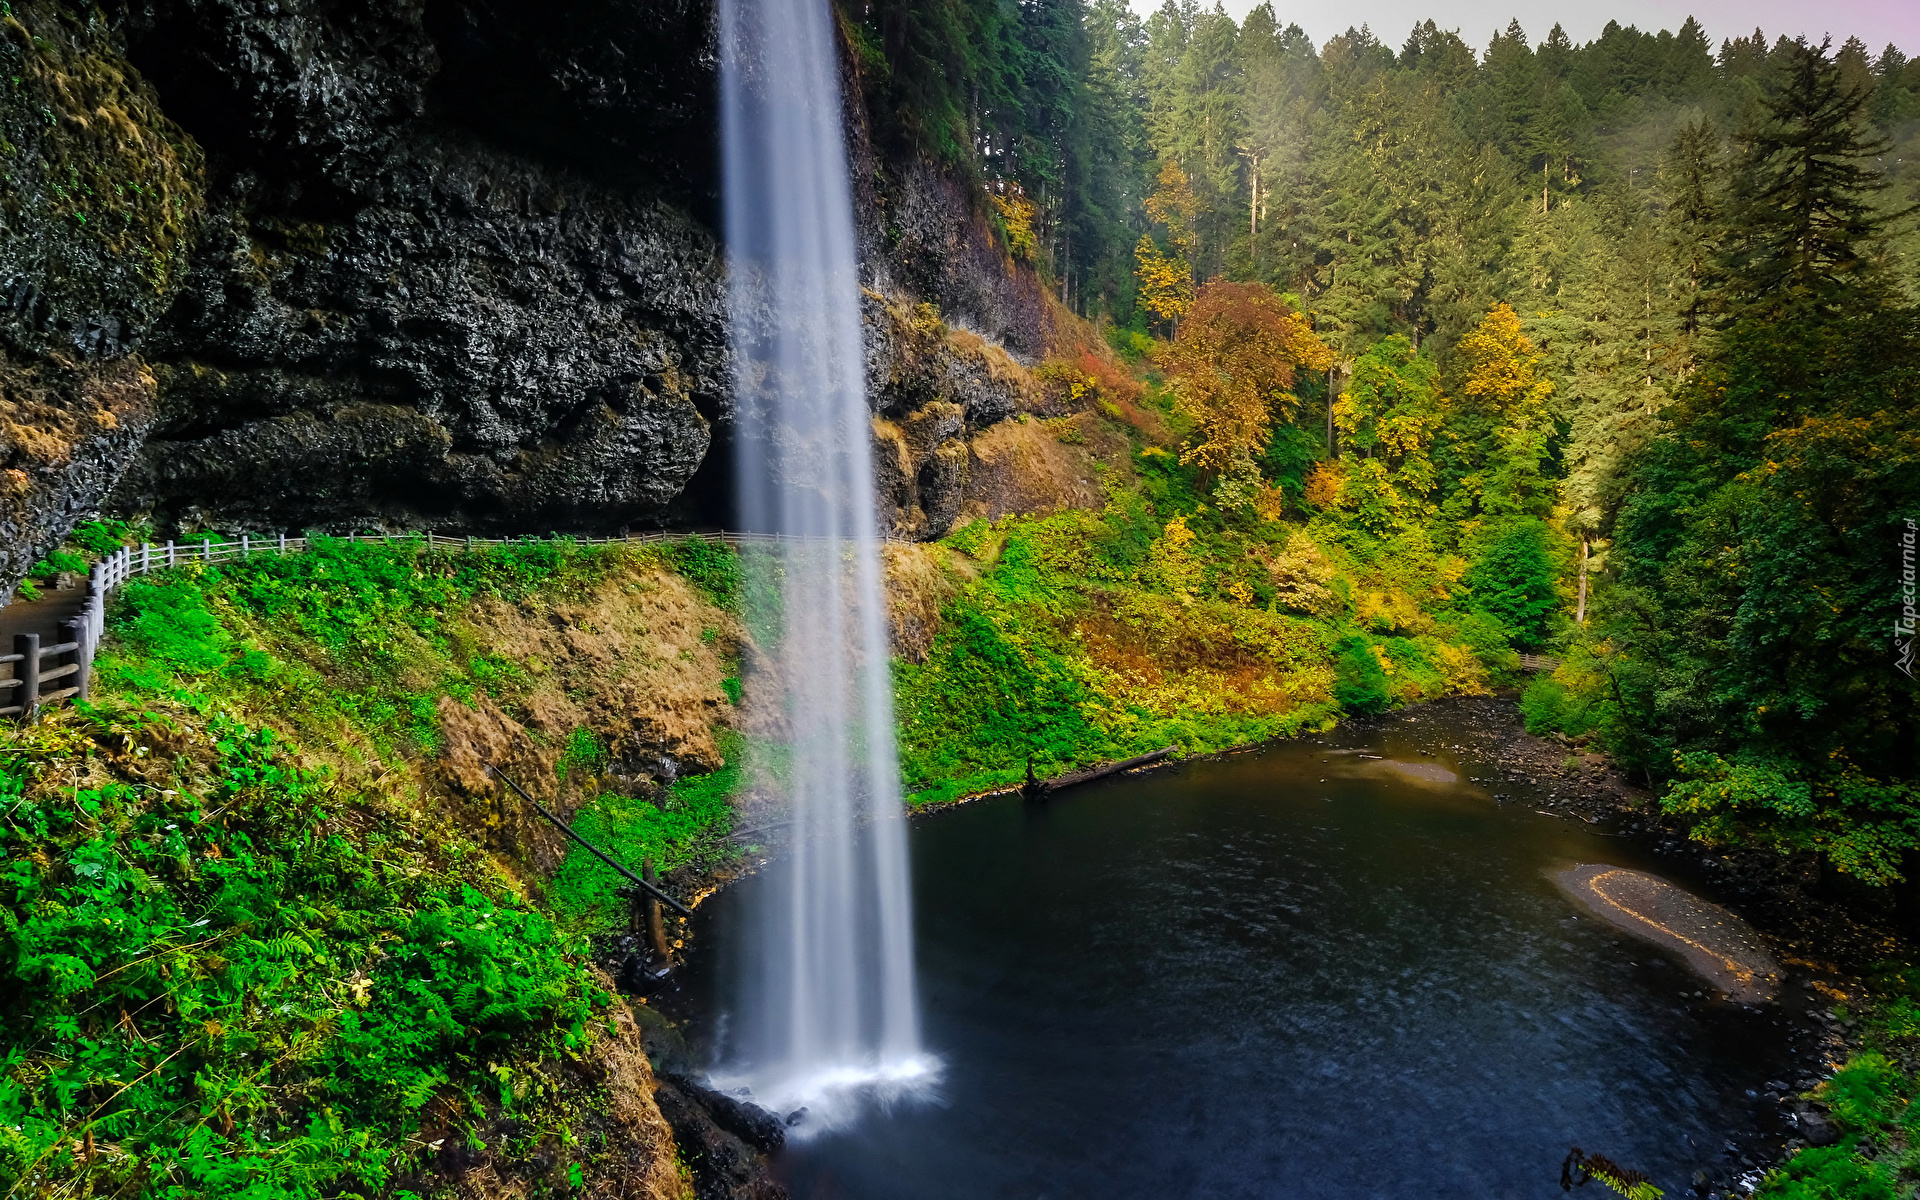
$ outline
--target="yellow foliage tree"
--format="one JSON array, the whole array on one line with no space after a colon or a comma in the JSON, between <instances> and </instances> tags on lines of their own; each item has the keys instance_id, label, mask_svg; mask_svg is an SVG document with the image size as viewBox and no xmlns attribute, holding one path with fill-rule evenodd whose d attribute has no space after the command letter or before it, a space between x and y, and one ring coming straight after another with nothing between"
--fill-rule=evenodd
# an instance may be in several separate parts
<instances>
[{"instance_id":1,"label":"yellow foliage tree","mask_svg":"<svg viewBox=\"0 0 1920 1200\"><path fill-rule=\"evenodd\" d=\"M1539 374L1539 355L1522 329L1518 315L1507 303L1497 304L1459 343L1455 356L1466 367L1462 390L1493 418L1495 447L1488 476L1482 481L1482 504L1488 512L1512 514L1539 510L1551 502L1538 466L1545 456L1552 429L1548 402L1554 391L1553 384Z\"/></svg>"},{"instance_id":2,"label":"yellow foliage tree","mask_svg":"<svg viewBox=\"0 0 1920 1200\"><path fill-rule=\"evenodd\" d=\"M1334 357L1303 316L1265 285L1216 281L1201 289L1174 342L1160 352L1160 361L1175 381L1177 408L1195 424L1194 437L1182 456L1182 462L1196 462L1222 479L1239 479L1251 471L1253 453L1264 445L1274 420L1290 420L1300 401L1292 394L1296 367L1326 370Z\"/></svg>"},{"instance_id":3,"label":"yellow foliage tree","mask_svg":"<svg viewBox=\"0 0 1920 1200\"><path fill-rule=\"evenodd\" d=\"M1177 514L1168 520L1161 534L1150 547L1146 572L1148 583L1157 585L1183 604L1192 604L1204 580L1202 566L1192 558L1189 550L1197 536L1187 527L1185 516Z\"/></svg>"},{"instance_id":4,"label":"yellow foliage tree","mask_svg":"<svg viewBox=\"0 0 1920 1200\"><path fill-rule=\"evenodd\" d=\"M1195 292L1191 268L1184 259L1166 256L1150 236L1144 233L1136 247L1136 276L1139 282L1141 302L1157 320L1175 323L1186 313L1193 303Z\"/></svg>"},{"instance_id":5,"label":"yellow foliage tree","mask_svg":"<svg viewBox=\"0 0 1920 1200\"><path fill-rule=\"evenodd\" d=\"M1150 234L1144 234L1136 246L1136 275L1140 285L1141 303L1159 320L1176 324L1193 303L1195 295L1194 275L1191 262L1198 248L1198 236L1192 227L1199 208L1188 178L1175 162L1164 163L1154 192L1144 201L1149 217L1166 230L1166 241L1173 253L1165 253Z\"/></svg>"},{"instance_id":6,"label":"yellow foliage tree","mask_svg":"<svg viewBox=\"0 0 1920 1200\"><path fill-rule=\"evenodd\" d=\"M1193 227L1198 211L1198 202L1192 191L1190 179L1175 162L1170 160L1163 165L1153 193L1143 203L1151 219L1166 229L1168 240L1180 258L1190 260L1198 250L1199 238Z\"/></svg>"},{"instance_id":7,"label":"yellow foliage tree","mask_svg":"<svg viewBox=\"0 0 1920 1200\"><path fill-rule=\"evenodd\" d=\"M989 198L1001 220L1009 251L1016 260L1032 261L1038 249L1038 238L1033 227L1033 221L1037 211L1035 204L1025 197L1023 189L1016 183L1007 183L996 188L990 185L988 192Z\"/></svg>"}]
</instances>

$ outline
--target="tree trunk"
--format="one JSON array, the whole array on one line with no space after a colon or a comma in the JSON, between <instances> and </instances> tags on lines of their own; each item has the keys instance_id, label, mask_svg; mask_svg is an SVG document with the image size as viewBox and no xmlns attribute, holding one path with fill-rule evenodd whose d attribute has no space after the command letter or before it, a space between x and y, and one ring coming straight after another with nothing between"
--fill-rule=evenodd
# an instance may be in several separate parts
<instances>
[{"instance_id":1,"label":"tree trunk","mask_svg":"<svg viewBox=\"0 0 1920 1200\"><path fill-rule=\"evenodd\" d=\"M1590 549L1590 535L1583 530L1581 537L1581 556L1578 577L1578 591L1576 615L1576 624L1585 624L1588 594L1588 580Z\"/></svg>"},{"instance_id":2,"label":"tree trunk","mask_svg":"<svg viewBox=\"0 0 1920 1200\"><path fill-rule=\"evenodd\" d=\"M1327 376L1326 429L1326 446L1329 459L1337 459L1339 455L1335 431L1334 410L1337 367L1330 367Z\"/></svg>"}]
</instances>

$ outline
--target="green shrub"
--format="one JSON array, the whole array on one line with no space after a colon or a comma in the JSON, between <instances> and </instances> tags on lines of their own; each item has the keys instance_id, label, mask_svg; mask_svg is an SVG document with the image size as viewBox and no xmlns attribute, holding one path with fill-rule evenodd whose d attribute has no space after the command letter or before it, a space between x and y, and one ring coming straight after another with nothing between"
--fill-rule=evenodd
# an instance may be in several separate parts
<instances>
[{"instance_id":1,"label":"green shrub","mask_svg":"<svg viewBox=\"0 0 1920 1200\"><path fill-rule=\"evenodd\" d=\"M1334 697L1347 711L1360 715L1370 715L1383 711L1390 702L1387 677L1368 640L1358 635L1343 638L1335 647L1334 664L1336 679L1333 690Z\"/></svg>"},{"instance_id":2,"label":"green shrub","mask_svg":"<svg viewBox=\"0 0 1920 1200\"><path fill-rule=\"evenodd\" d=\"M437 1097L448 1113L475 1112L476 1093L518 1104L499 1079L585 1044L593 1011L607 1000L580 962L579 948L533 911L487 897L445 864L463 858L458 842L428 851L405 823L342 799L326 776L301 769L272 734L218 718L204 728L182 728L137 709L81 707L19 734L0 784L0 844L8 865L0 881L0 1030L0 1176L45 1192L162 1196L227 1195L290 1200L384 1190L421 1148L412 1137ZM154 779L148 745L207 746L212 759ZM130 765L131 775L88 788L69 786L80 756L98 781L104 763ZM553 1113L521 1112L557 1148L568 1135ZM82 1161L81 1139L105 1151Z\"/></svg>"},{"instance_id":3,"label":"green shrub","mask_svg":"<svg viewBox=\"0 0 1920 1200\"><path fill-rule=\"evenodd\" d=\"M1558 731L1570 733L1580 732L1568 727L1575 722L1576 702L1567 689L1548 675L1539 674L1529 683L1520 700L1520 709L1525 727L1529 733L1539 736Z\"/></svg>"},{"instance_id":4,"label":"green shrub","mask_svg":"<svg viewBox=\"0 0 1920 1200\"><path fill-rule=\"evenodd\" d=\"M1818 1097L1827 1104L1833 1118L1845 1128L1871 1134L1884 1130L1905 1106L1899 1097L1906 1083L1893 1063L1883 1053L1868 1051L1854 1055L1819 1088Z\"/></svg>"},{"instance_id":5,"label":"green shrub","mask_svg":"<svg viewBox=\"0 0 1920 1200\"><path fill-rule=\"evenodd\" d=\"M584 806L572 824L577 832L637 873L649 857L662 872L688 863L713 864L730 853L726 838L732 827L731 799L744 778L745 741L731 732L720 739L724 764L718 771L676 779L661 801L615 794L600 795ZM596 856L574 844L549 889L548 904L567 927L593 932L620 924L627 905L617 892L627 881Z\"/></svg>"},{"instance_id":6,"label":"green shrub","mask_svg":"<svg viewBox=\"0 0 1920 1200\"><path fill-rule=\"evenodd\" d=\"M942 539L943 543L977 560L985 560L990 554L995 535L993 523L977 518L963 524L949 533Z\"/></svg>"},{"instance_id":7,"label":"green shrub","mask_svg":"<svg viewBox=\"0 0 1920 1200\"><path fill-rule=\"evenodd\" d=\"M1896 1200L1894 1180L1884 1165L1864 1159L1855 1153L1850 1142L1838 1145L1801 1150L1783 1167L1769 1173L1756 1194L1759 1200Z\"/></svg>"},{"instance_id":8,"label":"green shrub","mask_svg":"<svg viewBox=\"0 0 1920 1200\"><path fill-rule=\"evenodd\" d=\"M68 536L68 542L79 547L86 553L98 558L112 554L134 538L134 528L124 520L105 518L80 524Z\"/></svg>"},{"instance_id":9,"label":"green shrub","mask_svg":"<svg viewBox=\"0 0 1920 1200\"><path fill-rule=\"evenodd\" d=\"M738 612L744 585L740 555L729 544L697 538L688 538L668 544L666 557L673 569L689 581L715 606L730 612Z\"/></svg>"},{"instance_id":10,"label":"green shrub","mask_svg":"<svg viewBox=\"0 0 1920 1200\"><path fill-rule=\"evenodd\" d=\"M1513 522L1485 547L1470 567L1464 580L1471 594L1473 608L1497 620L1516 644L1529 649L1541 647L1547 640L1550 626L1549 617L1558 605L1554 567L1549 553L1547 526L1534 518Z\"/></svg>"}]
</instances>

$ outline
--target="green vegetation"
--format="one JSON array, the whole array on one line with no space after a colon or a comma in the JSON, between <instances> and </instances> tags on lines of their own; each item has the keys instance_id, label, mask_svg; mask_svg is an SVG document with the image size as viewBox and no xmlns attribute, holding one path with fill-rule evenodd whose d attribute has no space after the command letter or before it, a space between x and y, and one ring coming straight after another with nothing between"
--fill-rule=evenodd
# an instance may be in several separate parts
<instances>
[{"instance_id":1,"label":"green vegetation","mask_svg":"<svg viewBox=\"0 0 1920 1200\"><path fill-rule=\"evenodd\" d=\"M0 1081L0 1178L40 1195L84 1187L98 1194L314 1197L388 1190L431 1157L434 1138L466 1139L502 1113L521 1121L521 1138L577 1164L595 1152L569 1132L581 1091L562 1097L563 1057L589 1042L595 1010L607 1000L580 963L579 948L519 901L473 845L456 840L427 844L402 813L326 773L302 769L273 734L165 703L153 709L116 702L65 710L7 740L0 833L9 868L0 883L6 1050Z\"/></svg>"},{"instance_id":2,"label":"green vegetation","mask_svg":"<svg viewBox=\"0 0 1920 1200\"><path fill-rule=\"evenodd\" d=\"M1365 712L1413 694L1386 638L1462 647L1496 674L1519 649L1564 660L1525 702L1530 725L1597 743L1658 791L1699 836L1808 854L1873 885L1909 879L1920 850L1920 711L1900 590L1911 521L1920 520L1920 167L1920 68L1899 49L1736 36L1715 46L1696 21L1662 33L1612 25L1587 45L1511 24L1481 50L1426 20L1395 50L1363 27L1316 46L1262 4L1240 22L1191 0L1169 0L1143 21L1119 3L1047 3L1004 10L935 0L892 0L861 10L903 124L935 111L966 134L941 135L995 193L1029 198L1041 269L1148 379L1191 478L1141 457L1105 515L998 529L1010 557L967 586L933 659L904 673L910 774L918 783L1116 752L1150 736L1206 744L1317 700ZM1235 691L1210 717L1208 702L1145 698L1140 678L1198 688L1207 621L1224 621L1220 652L1257 627L1282 642L1310 627L1319 679L1284 703L1245 703L1223 658L1206 687ZM1318 607L1282 601L1259 565L1309 546L1326 569L1299 584L1326 593ZM909 49L957 19L982 36L921 60ZM1167 602L1200 615L1180 639L1148 609ZM1103 382L1095 406L1109 417L1128 399ZM1153 660L1143 676L1107 646ZM1110 166L1073 168L1089 146ZM1227 617L1248 609L1289 626Z\"/></svg>"},{"instance_id":3,"label":"green vegetation","mask_svg":"<svg viewBox=\"0 0 1920 1200\"><path fill-rule=\"evenodd\" d=\"M510 1161L536 1194L564 1194L601 1169L623 1171L621 1132L591 1060L609 1000L589 971L579 934L615 919L610 883L575 856L561 870L543 910L528 903L519 848L492 835L493 801L465 808L446 706L483 721L533 770L550 763L553 787L585 802L580 830L667 867L722 858L739 767L679 779L659 801L600 793L615 747L607 730L585 723L545 735L535 710L568 693L522 640L567 612L590 620L613 604L651 605L648 619L679 622L696 648L722 640L725 601L738 591L733 551L705 546L589 547L559 539L447 554L415 542L363 543L316 538L307 554L185 566L130 582L120 594L97 667L96 703L60 709L0 743L0 910L5 1058L0 1068L0 1181L46 1192L281 1197L433 1193L448 1142ZM81 549L103 555L126 530L83 529ZM686 585L662 574L670 562L688 566Z\"/></svg>"},{"instance_id":4,"label":"green vegetation","mask_svg":"<svg viewBox=\"0 0 1920 1200\"><path fill-rule=\"evenodd\" d=\"M743 739L729 734L721 743L726 765L716 771L674 780L659 803L609 792L596 797L575 817L573 828L637 874L648 859L661 873L689 864L706 869L721 864L733 853L726 837L732 825L731 800L740 788L744 757ZM547 904L565 927L597 931L618 926L625 918L628 903L617 894L626 881L603 861L575 847L547 890Z\"/></svg>"},{"instance_id":5,"label":"green vegetation","mask_svg":"<svg viewBox=\"0 0 1920 1200\"><path fill-rule=\"evenodd\" d=\"M1878 998L1862 1013L1838 1012L1859 1019L1866 1044L1807 1097L1823 1104L1843 1135L1837 1144L1800 1150L1768 1176L1756 1194L1760 1200L1889 1200L1912 1193L1920 1177L1920 1084L1916 1083L1916 1064L1920 1064L1920 1010L1913 985L1920 977L1910 966L1882 963L1874 981Z\"/></svg>"},{"instance_id":6,"label":"green vegetation","mask_svg":"<svg viewBox=\"0 0 1920 1200\"><path fill-rule=\"evenodd\" d=\"M525 695L532 682L524 666L502 656L456 618L478 600L548 603L586 593L641 551L587 546L561 539L520 542L474 552L428 549L423 542L368 543L316 537L307 553L291 555L262 554L240 561L187 566L130 581L120 592L112 626L117 641L97 669L102 682L138 695L171 695L198 702L228 703L271 718L312 750L325 743L364 744L372 754L415 754L436 749L440 735L436 706L441 695L468 703L481 694L508 703Z\"/></svg>"}]
</instances>

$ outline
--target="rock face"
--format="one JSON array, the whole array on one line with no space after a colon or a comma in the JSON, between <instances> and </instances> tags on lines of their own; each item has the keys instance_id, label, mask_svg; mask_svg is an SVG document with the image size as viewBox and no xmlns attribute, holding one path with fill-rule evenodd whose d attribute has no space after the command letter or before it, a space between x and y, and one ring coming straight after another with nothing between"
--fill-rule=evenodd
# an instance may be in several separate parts
<instances>
[{"instance_id":1,"label":"rock face","mask_svg":"<svg viewBox=\"0 0 1920 1200\"><path fill-rule=\"evenodd\" d=\"M541 8L495 0L110 0L83 22L53 0L22 0L0 23L1 124L15 166L0 184L0 438L0 586L103 503L171 529L435 528L444 531L612 530L646 524L727 521L731 405L724 266L715 229L717 58L712 0L660 0L614 7L564 0ZM865 138L857 100L849 105L883 520L896 535L936 537L954 522L968 478L968 437L1032 404L1030 365L1048 347L1051 312L1036 277L1005 258L964 187L919 159L878 157Z\"/></svg>"},{"instance_id":2,"label":"rock face","mask_svg":"<svg viewBox=\"0 0 1920 1200\"><path fill-rule=\"evenodd\" d=\"M708 20L687 5L641 6L585 24L585 6L555 22L525 6L307 3L264 0L156 0L128 15L129 51L216 164L205 229L180 296L150 341L160 399L156 426L114 503L171 522L266 528L372 525L498 530L619 528L658 513L683 492L726 414L724 281L715 239L683 210L703 173L684 147L706 132L687 97L711 86ZM641 152L656 121L672 137ZM651 170L672 174L648 187L634 181ZM587 161L590 144L618 168Z\"/></svg>"},{"instance_id":3,"label":"rock face","mask_svg":"<svg viewBox=\"0 0 1920 1200\"><path fill-rule=\"evenodd\" d=\"M25 3L0 15L0 143L7 167L0 175L0 587L9 588L86 513L97 508L139 446L153 419L155 380L137 355L141 337L172 299L186 265L203 205L204 167L198 147L163 114L154 92L120 57L118 43L99 22L82 23L60 7Z\"/></svg>"}]
</instances>

